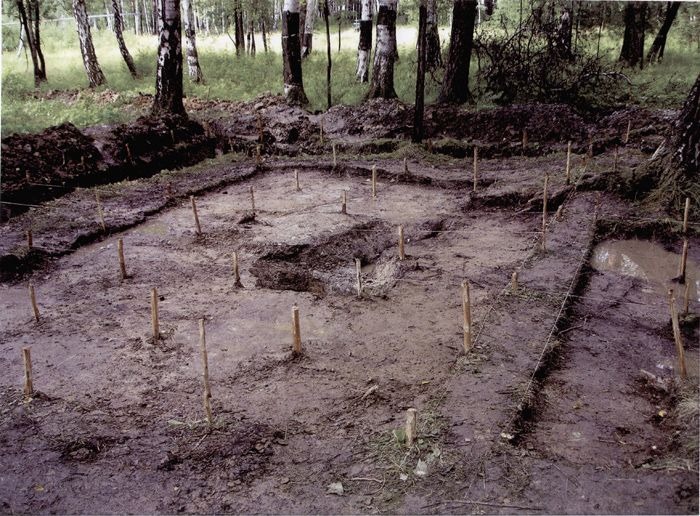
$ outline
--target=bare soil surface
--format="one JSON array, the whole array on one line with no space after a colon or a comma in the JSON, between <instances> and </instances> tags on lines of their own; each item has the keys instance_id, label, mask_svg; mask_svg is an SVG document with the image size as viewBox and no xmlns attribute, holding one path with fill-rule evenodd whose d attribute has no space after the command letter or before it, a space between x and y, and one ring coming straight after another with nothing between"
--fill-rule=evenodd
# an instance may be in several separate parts
<instances>
[{"instance_id":1,"label":"bare soil surface","mask_svg":"<svg viewBox=\"0 0 700 516\"><path fill-rule=\"evenodd\" d=\"M225 155L193 167L96 187L102 200L106 230L100 227L94 190L80 188L9 220L0 233L3 279L0 285L0 365L7 373L0 378L0 510L5 513L207 512L266 513L690 513L698 511L697 454L688 445L678 408L684 392L698 393L698 333L691 316L684 325L689 379L680 385L665 288L674 286L680 298L684 286L668 282L683 242L677 221L667 221L597 187L648 157L640 139L620 148L602 145L592 158L573 156L573 184L566 185L564 169L567 132L542 155L513 156L509 150L481 160L475 192L470 161L407 147L404 154L356 155L357 139L334 137L335 123L329 115L325 143L306 151L288 138L296 127L303 142L317 127L264 123L262 164L240 154ZM210 429L205 422L198 319L205 319L214 422ZM700 252L697 224L691 224L688 276L691 313L697 313ZM646 263L608 243L620 237L659 243ZM461 283L470 281L473 348L465 355ZM262 101L239 132L241 145L258 145L256 111L283 108ZM35 394L23 396L21 348L31 346ZM410 407L418 409L418 439L410 449L405 443L404 416ZM303 354L292 356L292 306L300 310ZM151 287L158 288L160 335L152 338L149 299ZM549 175L547 230L542 250L542 191L544 173ZM120 279L116 239L124 240L128 278ZM614 264L624 262L657 272L633 278ZM41 320L34 320L26 290L35 285ZM238 252L242 285L235 285L231 253ZM404 229L406 260L398 260L398 226ZM361 259L363 294L358 297L354 258ZM202 235L196 232L189 196L195 196ZM371 197L371 166L378 170L377 198ZM334 167L327 147L345 145ZM225 129L213 121L208 129L226 142ZM662 134L651 131L638 137L656 143ZM23 231L33 229L33 249L28 249ZM341 192L346 191L347 213L341 213Z\"/></svg>"}]
</instances>

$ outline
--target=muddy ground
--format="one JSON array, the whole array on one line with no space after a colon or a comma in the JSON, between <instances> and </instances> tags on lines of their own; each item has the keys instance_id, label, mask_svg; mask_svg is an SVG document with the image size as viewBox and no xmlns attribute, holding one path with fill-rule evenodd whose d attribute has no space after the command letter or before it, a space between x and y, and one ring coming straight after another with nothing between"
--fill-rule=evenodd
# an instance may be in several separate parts
<instances>
[{"instance_id":1,"label":"muddy ground","mask_svg":"<svg viewBox=\"0 0 700 516\"><path fill-rule=\"evenodd\" d=\"M679 383L666 290L671 285L681 298L684 286L671 282L683 240L678 223L598 188L619 170L636 166L663 140L663 133L638 127L627 146L619 144L626 122L611 115L591 159L583 159L587 144L575 144L572 186L564 183L566 140L592 132L590 123L561 125L573 133L551 135L538 144L529 129L533 150L516 152L521 129L499 143L493 130L479 144L494 151L480 160L476 192L470 162L439 150L438 139L470 156L471 137L433 134L435 147L402 146L400 134L349 134L360 114L327 115L323 146L315 126L263 122L263 163L257 164L248 154L258 138L255 111L283 109L264 104L248 105L250 120L229 143L225 117L205 125L203 131L237 151L189 168L69 192L3 224L0 330L0 399L0 507L3 513L34 512L497 513L689 513L698 511L697 449L687 428L697 428L697 408L698 340L697 316L683 315L688 381ZM691 314L698 312L700 245L696 221L691 221L687 282ZM204 417L198 319L205 319L214 422L208 429ZM461 282L470 281L474 348L464 354ZM32 347L35 394L23 397L21 348ZM408 407L418 409L418 441L408 449L402 429ZM292 356L292 306L300 308L303 354ZM149 298L152 286L159 292L160 339L152 337ZM550 174L545 251L541 248L543 174ZM120 279L116 239L123 238L128 278ZM41 320L34 321L27 292L29 282L36 288ZM406 259L398 260L397 227L404 226ZM357 296L354 258L361 258L363 291ZM188 196L195 195L202 234L198 236ZM230 260L238 252L242 285L236 286ZM99 225L94 190L102 200L106 230ZM371 197L371 166L378 169L377 198ZM27 249L24 230L33 228L33 249ZM341 191L346 191L347 213L341 213ZM512 272L518 271L518 289L511 288ZM336 143L338 165L327 150ZM312 133L320 142L304 148Z\"/></svg>"}]
</instances>

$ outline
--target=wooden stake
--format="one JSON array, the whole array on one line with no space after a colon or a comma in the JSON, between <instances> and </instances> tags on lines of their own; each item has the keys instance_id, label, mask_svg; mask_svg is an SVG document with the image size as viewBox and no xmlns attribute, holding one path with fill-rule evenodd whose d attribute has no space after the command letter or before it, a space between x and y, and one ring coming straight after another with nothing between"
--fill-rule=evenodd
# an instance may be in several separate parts
<instances>
[{"instance_id":1,"label":"wooden stake","mask_svg":"<svg viewBox=\"0 0 700 516\"><path fill-rule=\"evenodd\" d=\"M462 297L463 313L464 351L467 354L472 348L472 337L471 328L472 324L471 315L471 308L469 282L465 280L462 284Z\"/></svg>"},{"instance_id":2,"label":"wooden stake","mask_svg":"<svg viewBox=\"0 0 700 516\"><path fill-rule=\"evenodd\" d=\"M627 145L629 140L631 128L631 120L628 120L627 129L624 140L624 144Z\"/></svg>"},{"instance_id":3,"label":"wooden stake","mask_svg":"<svg viewBox=\"0 0 700 516\"><path fill-rule=\"evenodd\" d=\"M34 392L33 386L32 369L31 356L31 352L29 347L22 348L22 353L24 368L24 392L25 396L32 396Z\"/></svg>"},{"instance_id":4,"label":"wooden stake","mask_svg":"<svg viewBox=\"0 0 700 516\"><path fill-rule=\"evenodd\" d=\"M559 221L561 219L561 215L563 208L563 204L558 207L556 212L555 215L555 220Z\"/></svg>"},{"instance_id":5,"label":"wooden stake","mask_svg":"<svg viewBox=\"0 0 700 516\"><path fill-rule=\"evenodd\" d=\"M299 308L295 304L292 309L293 323L293 354L297 355L302 353L302 346L300 330L299 313Z\"/></svg>"},{"instance_id":6,"label":"wooden stake","mask_svg":"<svg viewBox=\"0 0 700 516\"><path fill-rule=\"evenodd\" d=\"M401 224L398 228L399 242L399 260L403 261L404 259L405 261L404 242L404 230L402 225Z\"/></svg>"},{"instance_id":7,"label":"wooden stake","mask_svg":"<svg viewBox=\"0 0 700 516\"><path fill-rule=\"evenodd\" d=\"M685 234L687 234L690 205L690 199L688 196L685 201L685 202L682 231Z\"/></svg>"},{"instance_id":8,"label":"wooden stake","mask_svg":"<svg viewBox=\"0 0 700 516\"><path fill-rule=\"evenodd\" d=\"M262 120L260 114L257 114L257 125L259 136L259 142L261 145L264 141L263 125Z\"/></svg>"},{"instance_id":9,"label":"wooden stake","mask_svg":"<svg viewBox=\"0 0 700 516\"><path fill-rule=\"evenodd\" d=\"M407 161L407 158L405 158L403 159L404 173L406 174L410 173L409 172Z\"/></svg>"},{"instance_id":10,"label":"wooden stake","mask_svg":"<svg viewBox=\"0 0 700 516\"><path fill-rule=\"evenodd\" d=\"M255 216L256 209L255 206L255 199L253 186L251 185L249 188L251 203L251 208L253 216L253 219Z\"/></svg>"},{"instance_id":11,"label":"wooden stake","mask_svg":"<svg viewBox=\"0 0 700 516\"><path fill-rule=\"evenodd\" d=\"M125 146L126 152L129 162L133 162L133 160L130 148L128 142Z\"/></svg>"},{"instance_id":12,"label":"wooden stake","mask_svg":"<svg viewBox=\"0 0 700 516\"><path fill-rule=\"evenodd\" d=\"M542 227L542 238L541 247L543 251L546 251L546 234L547 212L547 198L548 180L548 176L549 175L545 174L544 182L543 197L543 204Z\"/></svg>"},{"instance_id":13,"label":"wooden stake","mask_svg":"<svg viewBox=\"0 0 700 516\"><path fill-rule=\"evenodd\" d=\"M260 145L256 145L256 165L259 166L260 166L262 162L261 153L261 147Z\"/></svg>"},{"instance_id":14,"label":"wooden stake","mask_svg":"<svg viewBox=\"0 0 700 516\"><path fill-rule=\"evenodd\" d=\"M516 293L518 289L518 272L514 271L511 278L511 289L512 293Z\"/></svg>"},{"instance_id":15,"label":"wooden stake","mask_svg":"<svg viewBox=\"0 0 700 516\"><path fill-rule=\"evenodd\" d=\"M27 244L29 250L30 248L30 251L33 247L33 239L32 230L30 229L29 228L26 232Z\"/></svg>"},{"instance_id":16,"label":"wooden stake","mask_svg":"<svg viewBox=\"0 0 700 516\"><path fill-rule=\"evenodd\" d=\"M173 144L176 142L175 137L174 131L171 128L170 132L171 140Z\"/></svg>"},{"instance_id":17,"label":"wooden stake","mask_svg":"<svg viewBox=\"0 0 700 516\"><path fill-rule=\"evenodd\" d=\"M234 278L234 286L237 287L242 287L242 284L240 280L239 267L238 256L237 252L234 252L233 255L232 262L232 266Z\"/></svg>"},{"instance_id":18,"label":"wooden stake","mask_svg":"<svg viewBox=\"0 0 700 516\"><path fill-rule=\"evenodd\" d=\"M39 322L40 318L40 316L38 306L36 300L35 289L33 285L34 284L29 284L29 289L30 299L34 315L36 322Z\"/></svg>"},{"instance_id":19,"label":"wooden stake","mask_svg":"<svg viewBox=\"0 0 700 516\"><path fill-rule=\"evenodd\" d=\"M104 214L101 202L99 195L99 191L95 190L95 195L97 207L98 217L99 222L103 232L106 232L106 226L104 218Z\"/></svg>"},{"instance_id":20,"label":"wooden stake","mask_svg":"<svg viewBox=\"0 0 700 516\"><path fill-rule=\"evenodd\" d=\"M688 249L688 240L686 237L684 240L679 267L679 271L678 275L682 281L680 282L685 282Z\"/></svg>"},{"instance_id":21,"label":"wooden stake","mask_svg":"<svg viewBox=\"0 0 700 516\"><path fill-rule=\"evenodd\" d=\"M301 191L300 185L299 182L299 174L298 170L295 169L294 171L295 183L295 187L297 192Z\"/></svg>"},{"instance_id":22,"label":"wooden stake","mask_svg":"<svg viewBox=\"0 0 700 516\"><path fill-rule=\"evenodd\" d=\"M347 193L344 189L341 195L341 213L343 214L347 214Z\"/></svg>"},{"instance_id":23,"label":"wooden stake","mask_svg":"<svg viewBox=\"0 0 700 516\"><path fill-rule=\"evenodd\" d=\"M333 164L333 168L337 167L336 145L335 143L334 143L333 142L332 146Z\"/></svg>"},{"instance_id":24,"label":"wooden stake","mask_svg":"<svg viewBox=\"0 0 700 516\"><path fill-rule=\"evenodd\" d=\"M523 151L528 145L528 136L527 129L523 129L522 136L522 145Z\"/></svg>"},{"instance_id":25,"label":"wooden stake","mask_svg":"<svg viewBox=\"0 0 700 516\"><path fill-rule=\"evenodd\" d=\"M689 314L689 309L690 303L689 305L690 293L690 283L692 282L687 281L685 285L684 296L684 309L683 313L685 314Z\"/></svg>"},{"instance_id":26,"label":"wooden stake","mask_svg":"<svg viewBox=\"0 0 700 516\"><path fill-rule=\"evenodd\" d=\"M25 171L25 179L27 183L29 183L31 182L30 173L28 169L26 170Z\"/></svg>"},{"instance_id":27,"label":"wooden stake","mask_svg":"<svg viewBox=\"0 0 700 516\"><path fill-rule=\"evenodd\" d=\"M372 197L375 198L377 197L377 174L376 165L372 165L372 177L371 181L372 189Z\"/></svg>"},{"instance_id":28,"label":"wooden stake","mask_svg":"<svg viewBox=\"0 0 700 516\"><path fill-rule=\"evenodd\" d=\"M127 275L124 256L123 239L119 238L117 241L117 248L120 267L121 275L121 279L123 280L127 279Z\"/></svg>"},{"instance_id":29,"label":"wooden stake","mask_svg":"<svg viewBox=\"0 0 700 516\"><path fill-rule=\"evenodd\" d=\"M154 343L158 342L160 336L159 327L158 304L158 297L157 290L155 287L151 289L151 310L152 330Z\"/></svg>"},{"instance_id":30,"label":"wooden stake","mask_svg":"<svg viewBox=\"0 0 700 516\"><path fill-rule=\"evenodd\" d=\"M206 345L205 324L205 319L199 319L200 346L203 368L204 391L203 394L203 402L208 426L211 427L213 422L211 403L211 392L209 380L208 357Z\"/></svg>"},{"instance_id":31,"label":"wooden stake","mask_svg":"<svg viewBox=\"0 0 700 516\"><path fill-rule=\"evenodd\" d=\"M569 185L570 183L571 176L570 172L571 166L571 153L572 143L573 142L569 141L567 147L566 168L566 185Z\"/></svg>"},{"instance_id":32,"label":"wooden stake","mask_svg":"<svg viewBox=\"0 0 700 516\"><path fill-rule=\"evenodd\" d=\"M323 145L324 143L324 131L323 118L321 118L319 126L320 144Z\"/></svg>"},{"instance_id":33,"label":"wooden stake","mask_svg":"<svg viewBox=\"0 0 700 516\"><path fill-rule=\"evenodd\" d=\"M356 280L357 294L358 298L362 298L362 291L363 289L361 271L361 261L359 258L355 258Z\"/></svg>"},{"instance_id":34,"label":"wooden stake","mask_svg":"<svg viewBox=\"0 0 700 516\"><path fill-rule=\"evenodd\" d=\"M202 234L197 210L196 203L194 196L190 196L191 205L195 222L196 228L196 232L197 236Z\"/></svg>"},{"instance_id":35,"label":"wooden stake","mask_svg":"<svg viewBox=\"0 0 700 516\"><path fill-rule=\"evenodd\" d=\"M686 378L687 373L683 345L676 307L674 293L673 289L669 289L668 292L674 338L678 357L679 367L679 375L682 380Z\"/></svg>"},{"instance_id":36,"label":"wooden stake","mask_svg":"<svg viewBox=\"0 0 700 516\"><path fill-rule=\"evenodd\" d=\"M473 192L477 192L478 170L478 149L475 145L473 151Z\"/></svg>"},{"instance_id":37,"label":"wooden stake","mask_svg":"<svg viewBox=\"0 0 700 516\"><path fill-rule=\"evenodd\" d=\"M406 444L408 448L412 447L417 435L417 410L414 408L408 408L407 413L405 428Z\"/></svg>"}]
</instances>

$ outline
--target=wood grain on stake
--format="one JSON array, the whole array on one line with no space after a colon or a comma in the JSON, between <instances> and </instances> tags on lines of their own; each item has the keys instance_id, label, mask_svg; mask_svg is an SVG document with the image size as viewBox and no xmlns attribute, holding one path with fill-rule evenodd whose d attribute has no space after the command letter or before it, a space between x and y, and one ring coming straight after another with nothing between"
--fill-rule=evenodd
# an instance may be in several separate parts
<instances>
[{"instance_id":1,"label":"wood grain on stake","mask_svg":"<svg viewBox=\"0 0 700 516\"><path fill-rule=\"evenodd\" d=\"M688 239L685 237L684 241L681 254L679 266L679 271L678 275L681 282L685 282L687 260L688 252Z\"/></svg>"},{"instance_id":2,"label":"wood grain on stake","mask_svg":"<svg viewBox=\"0 0 700 516\"><path fill-rule=\"evenodd\" d=\"M208 357L206 345L205 326L205 319L199 319L200 346L203 368L203 379L204 383L203 402L206 415L207 424L211 427L213 421L211 405L211 392L209 380Z\"/></svg>"},{"instance_id":3,"label":"wood grain on stake","mask_svg":"<svg viewBox=\"0 0 700 516\"><path fill-rule=\"evenodd\" d=\"M26 396L30 396L34 393L33 386L32 367L31 358L31 352L29 347L22 348L22 353L24 369L24 393Z\"/></svg>"},{"instance_id":4,"label":"wood grain on stake","mask_svg":"<svg viewBox=\"0 0 700 516\"><path fill-rule=\"evenodd\" d=\"M417 409L413 408L407 409L405 430L406 444L409 448L412 447L417 435Z\"/></svg>"},{"instance_id":5,"label":"wood grain on stake","mask_svg":"<svg viewBox=\"0 0 700 516\"><path fill-rule=\"evenodd\" d=\"M202 235L200 223L197 210L196 203L194 196L190 196L191 205L195 222L196 228L196 234L198 235Z\"/></svg>"},{"instance_id":6,"label":"wood grain on stake","mask_svg":"<svg viewBox=\"0 0 700 516\"><path fill-rule=\"evenodd\" d=\"M27 242L27 246L30 251L33 247L33 236L31 228L26 231Z\"/></svg>"},{"instance_id":7,"label":"wood grain on stake","mask_svg":"<svg viewBox=\"0 0 700 516\"><path fill-rule=\"evenodd\" d=\"M404 173L408 174L409 172L407 161L407 158L405 158L403 159Z\"/></svg>"},{"instance_id":8,"label":"wood grain on stake","mask_svg":"<svg viewBox=\"0 0 700 516\"><path fill-rule=\"evenodd\" d=\"M477 192L478 170L478 149L475 145L473 151L473 192Z\"/></svg>"},{"instance_id":9,"label":"wood grain on stake","mask_svg":"<svg viewBox=\"0 0 700 516\"><path fill-rule=\"evenodd\" d=\"M347 214L347 193L344 189L341 195L341 213L343 214Z\"/></svg>"},{"instance_id":10,"label":"wood grain on stake","mask_svg":"<svg viewBox=\"0 0 700 516\"><path fill-rule=\"evenodd\" d=\"M572 143L573 142L569 141L567 147L566 168L566 185L569 185L571 176L570 174L571 156L571 151Z\"/></svg>"},{"instance_id":11,"label":"wood grain on stake","mask_svg":"<svg viewBox=\"0 0 700 516\"><path fill-rule=\"evenodd\" d=\"M377 193L377 174L376 165L373 165L372 168L371 184L372 192L372 197L376 199Z\"/></svg>"},{"instance_id":12,"label":"wood grain on stake","mask_svg":"<svg viewBox=\"0 0 700 516\"><path fill-rule=\"evenodd\" d=\"M238 256L237 252L233 252L232 264L234 279L234 286L238 287L242 287L242 285L240 279L239 269Z\"/></svg>"},{"instance_id":13,"label":"wood grain on stake","mask_svg":"<svg viewBox=\"0 0 700 516\"><path fill-rule=\"evenodd\" d=\"M513 293L516 293L518 289L518 273L519 272L515 271L512 273L511 282L511 289Z\"/></svg>"},{"instance_id":14,"label":"wood grain on stake","mask_svg":"<svg viewBox=\"0 0 700 516\"><path fill-rule=\"evenodd\" d=\"M687 233L690 205L690 199L688 196L685 200L684 214L683 219L683 223L682 230L685 235Z\"/></svg>"},{"instance_id":15,"label":"wood grain on stake","mask_svg":"<svg viewBox=\"0 0 700 516\"><path fill-rule=\"evenodd\" d=\"M255 203L255 199L253 186L251 185L249 188L251 203L251 208L253 217L255 217L255 210L256 212Z\"/></svg>"},{"instance_id":16,"label":"wood grain on stake","mask_svg":"<svg viewBox=\"0 0 700 516\"><path fill-rule=\"evenodd\" d=\"M152 331L154 342L158 341L160 336L159 329L158 303L158 297L157 290L154 286L151 290L151 313Z\"/></svg>"},{"instance_id":17,"label":"wood grain on stake","mask_svg":"<svg viewBox=\"0 0 700 516\"><path fill-rule=\"evenodd\" d=\"M679 375L682 380L687 377L686 367L683 344L680 329L677 311L676 308L676 302L673 289L669 289L668 292L669 301L674 338L679 364Z\"/></svg>"},{"instance_id":18,"label":"wood grain on stake","mask_svg":"<svg viewBox=\"0 0 700 516\"><path fill-rule=\"evenodd\" d=\"M30 300L32 307L34 315L36 321L39 322L40 318L39 310L37 305L34 285L30 283L29 288Z\"/></svg>"},{"instance_id":19,"label":"wood grain on stake","mask_svg":"<svg viewBox=\"0 0 700 516\"><path fill-rule=\"evenodd\" d=\"M99 195L99 193L96 189L95 194L96 201L97 207L98 217L102 231L106 233L106 226L104 218L104 214L101 202Z\"/></svg>"},{"instance_id":20,"label":"wood grain on stake","mask_svg":"<svg viewBox=\"0 0 700 516\"><path fill-rule=\"evenodd\" d=\"M292 331L293 333L293 354L300 354L302 350L302 347L300 331L299 313L299 309L295 304L292 309L293 325Z\"/></svg>"},{"instance_id":21,"label":"wood grain on stake","mask_svg":"<svg viewBox=\"0 0 700 516\"><path fill-rule=\"evenodd\" d=\"M298 170L295 169L294 171L295 183L295 187L297 192L301 190L299 182L299 174Z\"/></svg>"},{"instance_id":22,"label":"wood grain on stake","mask_svg":"<svg viewBox=\"0 0 700 516\"><path fill-rule=\"evenodd\" d=\"M404 239L404 230L402 225L401 224L398 228L398 237L399 243L398 241L399 251L399 260L403 261L404 259L405 261Z\"/></svg>"},{"instance_id":23,"label":"wood grain on stake","mask_svg":"<svg viewBox=\"0 0 700 516\"><path fill-rule=\"evenodd\" d=\"M631 128L631 120L628 120L627 128L624 140L624 144L627 144L629 141L630 134Z\"/></svg>"},{"instance_id":24,"label":"wood grain on stake","mask_svg":"<svg viewBox=\"0 0 700 516\"><path fill-rule=\"evenodd\" d=\"M124 252L123 239L119 238L117 241L117 245L119 264L120 265L121 279L124 280L127 278L127 273L125 263Z\"/></svg>"},{"instance_id":25,"label":"wood grain on stake","mask_svg":"<svg viewBox=\"0 0 700 516\"><path fill-rule=\"evenodd\" d=\"M465 280L462 284L462 296L463 318L463 327L464 339L463 346L465 353L469 353L472 347L472 335L471 328L472 324L469 282Z\"/></svg>"},{"instance_id":26,"label":"wood grain on stake","mask_svg":"<svg viewBox=\"0 0 700 516\"><path fill-rule=\"evenodd\" d=\"M355 258L356 279L356 283L357 293L358 298L362 296L363 284L362 286L361 265L361 261L359 258Z\"/></svg>"},{"instance_id":27,"label":"wood grain on stake","mask_svg":"<svg viewBox=\"0 0 700 516\"><path fill-rule=\"evenodd\" d=\"M548 176L546 173L544 180L543 199L542 226L542 236L541 247L544 252L546 249L546 234L547 212L547 198L548 180Z\"/></svg>"}]
</instances>

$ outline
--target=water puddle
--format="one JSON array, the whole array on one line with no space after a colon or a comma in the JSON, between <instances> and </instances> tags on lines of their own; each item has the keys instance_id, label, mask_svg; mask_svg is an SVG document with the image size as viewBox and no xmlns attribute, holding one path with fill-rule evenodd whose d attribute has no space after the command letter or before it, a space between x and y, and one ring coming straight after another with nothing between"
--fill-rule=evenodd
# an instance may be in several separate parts
<instances>
[{"instance_id":1,"label":"water puddle","mask_svg":"<svg viewBox=\"0 0 700 516\"><path fill-rule=\"evenodd\" d=\"M604 241L594 248L590 264L593 268L600 271L608 271L641 279L647 283L644 291L666 296L668 288L674 288L677 298L681 298L684 294L685 286L674 283L670 280L678 275L678 270L680 255L667 251L657 244L651 241L631 239L633 240ZM696 263L688 258L686 272L686 281L689 286L689 297L692 302L700 302L700 269Z\"/></svg>"}]
</instances>

